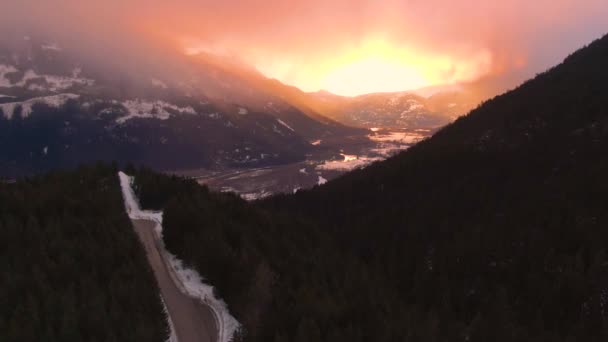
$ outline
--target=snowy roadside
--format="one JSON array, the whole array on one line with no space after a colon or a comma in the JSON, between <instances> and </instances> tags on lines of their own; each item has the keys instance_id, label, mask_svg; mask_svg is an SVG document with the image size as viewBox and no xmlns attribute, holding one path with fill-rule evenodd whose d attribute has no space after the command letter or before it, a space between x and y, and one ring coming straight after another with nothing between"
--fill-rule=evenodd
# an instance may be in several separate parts
<instances>
[{"instance_id":1,"label":"snowy roadside","mask_svg":"<svg viewBox=\"0 0 608 342\"><path fill-rule=\"evenodd\" d=\"M180 291L186 295L200 300L205 304L210 307L215 317L218 330L218 342L230 342L240 326L238 322L229 312L226 303L222 300L215 297L213 291L213 287L207 284L203 283L203 278L194 270L185 266L182 261L166 250L162 236L162 221L163 213L151 211L141 210L138 200L132 188L133 178L120 171L119 175L126 211L131 219L149 220L155 222L155 235L157 245L169 270L169 274ZM171 336L168 342L178 342L174 330L170 317L168 315L169 323L171 330Z\"/></svg>"}]
</instances>

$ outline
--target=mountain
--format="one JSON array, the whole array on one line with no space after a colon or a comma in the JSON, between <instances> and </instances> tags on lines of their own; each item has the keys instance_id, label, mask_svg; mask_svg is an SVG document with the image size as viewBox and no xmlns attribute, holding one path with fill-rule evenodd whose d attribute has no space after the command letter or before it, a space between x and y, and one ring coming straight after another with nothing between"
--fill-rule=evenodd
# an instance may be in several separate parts
<instances>
[{"instance_id":1,"label":"mountain","mask_svg":"<svg viewBox=\"0 0 608 342\"><path fill-rule=\"evenodd\" d=\"M605 94L608 71L608 35L567 57L564 62L507 93L496 97L401 154L295 195L281 195L250 204L230 194L216 194L189 182L140 170L136 176L143 205L164 209L164 238L168 248L219 288L238 320L244 324L246 341L605 341L608 337L606 307L608 251L608 184L605 180L608 169L608 98Z\"/></svg>"},{"instance_id":2,"label":"mountain","mask_svg":"<svg viewBox=\"0 0 608 342\"><path fill-rule=\"evenodd\" d=\"M76 49L63 46L51 40L27 36L17 42L2 44L0 49L0 175L11 177L98 160L142 163L161 170L227 166L249 167L279 164L302 160L315 148L312 141L355 135L365 135L364 131L344 126L311 112L306 113L235 72L229 72L225 64L215 63L201 57L171 56L171 63L159 63L152 57L139 63L124 62L128 67L90 57ZM262 83L264 76L256 74Z\"/></svg>"},{"instance_id":3,"label":"mountain","mask_svg":"<svg viewBox=\"0 0 608 342\"><path fill-rule=\"evenodd\" d=\"M450 85L438 85L410 91L366 94L353 97L339 96L326 91L322 91L304 94L300 94L301 100L308 107L324 115L344 124L357 127L396 129L394 128L434 130L441 127L455 120L479 105L482 101L495 95L499 88L494 84L492 79L482 79L477 81Z\"/></svg>"},{"instance_id":4,"label":"mountain","mask_svg":"<svg viewBox=\"0 0 608 342\"><path fill-rule=\"evenodd\" d=\"M326 91L299 94L299 101L302 105L337 121L351 126L369 128L388 128L423 129L432 130L444 126L458 117L465 114L479 103L477 97L472 96L466 88L436 87L428 90L387 93L378 93L366 94L353 97L339 96Z\"/></svg>"},{"instance_id":5,"label":"mountain","mask_svg":"<svg viewBox=\"0 0 608 342\"><path fill-rule=\"evenodd\" d=\"M340 124L356 127L371 128L436 129L450 122L459 116L464 114L478 104L478 98L471 96L465 86L460 87L436 87L412 92L378 93L349 97L336 95L326 91L307 93L295 87L286 85L275 79L270 79L242 63L234 62L207 54L200 54L196 56L202 64L217 66L225 72L218 77L226 81L234 77L247 82L241 85L246 89L237 90L235 95L238 100L257 104L257 108L264 110L272 109L273 103L266 98L271 94L289 103L311 118L334 127ZM249 89L259 90L254 92Z\"/></svg>"},{"instance_id":6,"label":"mountain","mask_svg":"<svg viewBox=\"0 0 608 342\"><path fill-rule=\"evenodd\" d=\"M343 123L358 127L379 128L435 129L445 125L452 120L445 110L441 114L430 110L430 104L427 99L409 92L389 93L378 93L362 95L350 98L338 96L324 92L310 94L320 103L318 106L327 108L323 111L327 115Z\"/></svg>"}]
</instances>

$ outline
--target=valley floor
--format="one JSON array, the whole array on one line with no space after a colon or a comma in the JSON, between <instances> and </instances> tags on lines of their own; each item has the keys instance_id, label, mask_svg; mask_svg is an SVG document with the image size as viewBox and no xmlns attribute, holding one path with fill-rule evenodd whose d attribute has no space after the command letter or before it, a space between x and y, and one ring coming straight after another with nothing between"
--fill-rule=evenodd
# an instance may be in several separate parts
<instances>
[{"instance_id":1,"label":"valley floor","mask_svg":"<svg viewBox=\"0 0 608 342\"><path fill-rule=\"evenodd\" d=\"M237 193L247 200L254 200L264 198L277 193L294 193L301 189L308 189L326 182L354 169L364 167L374 162L383 160L395 154L408 148L419 141L430 136L433 132L429 130L382 129L384 130L372 130L365 141L326 142L322 140L315 142L319 147L318 152L308 155L305 161L283 165L255 168L225 168L217 170L202 169L177 171L173 173L192 178L216 191Z\"/></svg>"}]
</instances>

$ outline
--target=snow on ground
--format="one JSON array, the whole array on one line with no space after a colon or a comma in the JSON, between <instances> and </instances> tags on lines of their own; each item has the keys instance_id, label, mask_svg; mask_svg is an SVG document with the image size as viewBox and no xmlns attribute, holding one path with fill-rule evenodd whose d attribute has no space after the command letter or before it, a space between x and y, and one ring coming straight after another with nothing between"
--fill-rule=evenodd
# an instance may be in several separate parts
<instances>
[{"instance_id":1,"label":"snow on ground","mask_svg":"<svg viewBox=\"0 0 608 342\"><path fill-rule=\"evenodd\" d=\"M54 92L68 89L76 85L92 86L95 82L94 80L80 77L70 77L51 75L42 75L48 86L45 88Z\"/></svg>"},{"instance_id":2,"label":"snow on ground","mask_svg":"<svg viewBox=\"0 0 608 342\"><path fill-rule=\"evenodd\" d=\"M0 64L0 87L12 87L12 83L6 78L6 74L18 71L15 67L10 65Z\"/></svg>"},{"instance_id":3,"label":"snow on ground","mask_svg":"<svg viewBox=\"0 0 608 342\"><path fill-rule=\"evenodd\" d=\"M240 107L238 113L238 114L242 115L246 115L248 114L248 110L245 108Z\"/></svg>"},{"instance_id":4,"label":"snow on ground","mask_svg":"<svg viewBox=\"0 0 608 342\"><path fill-rule=\"evenodd\" d=\"M24 87L27 83L28 81L42 77L35 72L36 71L30 70L26 70L22 78L19 82L12 84L11 85L11 86Z\"/></svg>"},{"instance_id":5,"label":"snow on ground","mask_svg":"<svg viewBox=\"0 0 608 342\"><path fill-rule=\"evenodd\" d=\"M14 98L14 96L12 96L0 94L0 98Z\"/></svg>"},{"instance_id":6,"label":"snow on ground","mask_svg":"<svg viewBox=\"0 0 608 342\"><path fill-rule=\"evenodd\" d=\"M327 179L326 179L319 175L318 177L318 181L317 183L318 185L322 185L326 183L327 183Z\"/></svg>"},{"instance_id":7,"label":"snow on ground","mask_svg":"<svg viewBox=\"0 0 608 342\"><path fill-rule=\"evenodd\" d=\"M278 133L276 134L284 135L282 131L278 129L276 125L273 124L272 127L273 125L273 132Z\"/></svg>"},{"instance_id":8,"label":"snow on ground","mask_svg":"<svg viewBox=\"0 0 608 342\"><path fill-rule=\"evenodd\" d=\"M11 120L15 108L20 105L22 108L21 114L23 118L27 117L32 113L32 109L35 104L45 104L53 108L57 108L65 104L68 100L73 99L79 98L79 95L73 94L61 94L57 95L33 98L22 102L15 102L0 104L0 108L4 111L4 116Z\"/></svg>"},{"instance_id":9,"label":"snow on ground","mask_svg":"<svg viewBox=\"0 0 608 342\"><path fill-rule=\"evenodd\" d=\"M175 274L178 279L174 279L177 285L183 293L195 298L200 299L210 307L214 313L218 326L219 334L218 338L220 342L230 342L234 334L240 326L238 322L229 312L226 303L222 300L215 297L213 287L207 284L203 283L203 278L194 270L185 266L182 261L166 250L162 236L162 212L157 212L142 210L139 205L137 198L132 188L133 178L120 171L119 175L126 211L131 219L141 219L153 221L157 224L155 228L163 256L169 267L174 272L169 272L170 275Z\"/></svg>"},{"instance_id":10,"label":"snow on ground","mask_svg":"<svg viewBox=\"0 0 608 342\"><path fill-rule=\"evenodd\" d=\"M127 110L127 115L116 119L117 123L121 124L133 118L156 118L162 120L166 120L170 118L172 114L167 110L172 110L180 113L191 114L196 114L196 112L191 106L181 107L162 101L148 101L137 99L134 100L129 100L122 102L123 107Z\"/></svg>"},{"instance_id":11,"label":"snow on ground","mask_svg":"<svg viewBox=\"0 0 608 342\"><path fill-rule=\"evenodd\" d=\"M372 149L369 151L380 156L384 158L387 158L401 151L403 151L409 148L411 146L407 145L397 145L387 144L387 145L380 147Z\"/></svg>"},{"instance_id":12,"label":"snow on ground","mask_svg":"<svg viewBox=\"0 0 608 342\"><path fill-rule=\"evenodd\" d=\"M308 174L306 170L306 168L303 168L299 170L299 173L306 174Z\"/></svg>"},{"instance_id":13,"label":"snow on ground","mask_svg":"<svg viewBox=\"0 0 608 342\"><path fill-rule=\"evenodd\" d=\"M48 43L50 44L45 44L41 45L42 50L46 50L46 51L50 50L55 51L61 51L62 49L58 44L54 43Z\"/></svg>"},{"instance_id":14,"label":"snow on ground","mask_svg":"<svg viewBox=\"0 0 608 342\"><path fill-rule=\"evenodd\" d=\"M31 90L49 90L54 92L68 89L76 85L82 85L91 86L95 83L94 80L78 77L70 77L51 75L40 75L39 77L45 80L47 86L37 84L33 84L27 87Z\"/></svg>"},{"instance_id":15,"label":"snow on ground","mask_svg":"<svg viewBox=\"0 0 608 342\"><path fill-rule=\"evenodd\" d=\"M383 158L375 157L348 155L342 154L344 160L336 160L326 161L321 164L316 166L316 170L326 170L345 171L349 171L366 166L377 160L381 160Z\"/></svg>"},{"instance_id":16,"label":"snow on ground","mask_svg":"<svg viewBox=\"0 0 608 342\"><path fill-rule=\"evenodd\" d=\"M30 90L49 90L54 92L66 90L76 85L85 85L90 86L94 84L94 80L85 78L79 76L81 71L79 68L74 69L71 76L44 75L38 74L33 70L30 69L25 71L22 77L18 82L14 83L7 79L6 78L6 74L19 71L13 66L0 64L0 87L26 87ZM34 80L45 81L42 83L27 84Z\"/></svg>"},{"instance_id":17,"label":"snow on ground","mask_svg":"<svg viewBox=\"0 0 608 342\"><path fill-rule=\"evenodd\" d=\"M413 144L418 142L425 137L417 133L399 132L390 132L386 134L371 134L367 136L373 141L380 142L393 142L405 144Z\"/></svg>"},{"instance_id":18,"label":"snow on ground","mask_svg":"<svg viewBox=\"0 0 608 342\"><path fill-rule=\"evenodd\" d=\"M395 106L399 104L402 97L403 97L407 94L405 93L397 93L387 100L389 106Z\"/></svg>"},{"instance_id":19,"label":"snow on ground","mask_svg":"<svg viewBox=\"0 0 608 342\"><path fill-rule=\"evenodd\" d=\"M295 132L295 130L286 123L280 119L277 118L277 121L282 125L293 132Z\"/></svg>"},{"instance_id":20,"label":"snow on ground","mask_svg":"<svg viewBox=\"0 0 608 342\"><path fill-rule=\"evenodd\" d=\"M241 198L247 201L252 201L265 198L271 196L273 193L266 190L263 190L259 192L249 193L244 193L240 194Z\"/></svg>"},{"instance_id":21,"label":"snow on ground","mask_svg":"<svg viewBox=\"0 0 608 342\"><path fill-rule=\"evenodd\" d=\"M423 109L425 108L424 105L417 101L412 99L408 99L407 102L409 104L409 108L408 111L413 111Z\"/></svg>"},{"instance_id":22,"label":"snow on ground","mask_svg":"<svg viewBox=\"0 0 608 342\"><path fill-rule=\"evenodd\" d=\"M312 141L311 144L312 145L317 146L321 144L322 140L314 140L316 141Z\"/></svg>"},{"instance_id":23,"label":"snow on ground","mask_svg":"<svg viewBox=\"0 0 608 342\"><path fill-rule=\"evenodd\" d=\"M341 153L344 159L344 162L348 162L353 161L358 159L360 158L356 155L349 155Z\"/></svg>"}]
</instances>

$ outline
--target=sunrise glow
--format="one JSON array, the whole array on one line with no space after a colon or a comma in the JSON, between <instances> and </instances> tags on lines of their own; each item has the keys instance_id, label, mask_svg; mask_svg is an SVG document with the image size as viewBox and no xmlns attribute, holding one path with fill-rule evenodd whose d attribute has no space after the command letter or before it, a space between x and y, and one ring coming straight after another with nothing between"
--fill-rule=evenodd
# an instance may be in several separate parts
<instances>
[{"instance_id":1,"label":"sunrise glow","mask_svg":"<svg viewBox=\"0 0 608 342\"><path fill-rule=\"evenodd\" d=\"M469 56L466 60L443 55L438 55L393 43L385 39L371 38L344 50L336 49L331 56L324 56L323 60L306 63L292 61L288 55L272 58L262 57L253 64L266 75L297 86L306 91L328 90L333 93L348 96L377 92L391 92L415 89L440 84L447 84L471 80L488 72L491 67L491 54L484 50Z\"/></svg>"}]
</instances>

